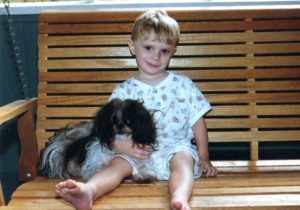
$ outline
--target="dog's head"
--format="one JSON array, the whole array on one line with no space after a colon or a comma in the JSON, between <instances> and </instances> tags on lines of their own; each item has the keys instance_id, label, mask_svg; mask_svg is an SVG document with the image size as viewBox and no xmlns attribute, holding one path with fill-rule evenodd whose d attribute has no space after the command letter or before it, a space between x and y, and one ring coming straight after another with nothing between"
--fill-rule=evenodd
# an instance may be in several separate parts
<instances>
[{"instance_id":1,"label":"dog's head","mask_svg":"<svg viewBox=\"0 0 300 210\"><path fill-rule=\"evenodd\" d=\"M121 136L124 135L132 139L134 144L150 145L154 148L156 141L156 131L154 122L152 114L144 107L142 102L135 100L127 99L123 101L119 99L114 99L105 105L96 115L94 122L94 126L93 130L96 136L98 136L102 145L107 147L111 149L114 141L117 135Z\"/></svg>"}]
</instances>

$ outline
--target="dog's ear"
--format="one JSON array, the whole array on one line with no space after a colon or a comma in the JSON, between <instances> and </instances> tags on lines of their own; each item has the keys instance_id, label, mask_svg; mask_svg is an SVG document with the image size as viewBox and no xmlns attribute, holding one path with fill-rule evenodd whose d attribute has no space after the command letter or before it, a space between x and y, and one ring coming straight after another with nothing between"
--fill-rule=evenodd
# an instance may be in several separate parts
<instances>
[{"instance_id":1,"label":"dog's ear","mask_svg":"<svg viewBox=\"0 0 300 210\"><path fill-rule=\"evenodd\" d=\"M113 99L113 100L103 106L97 113L94 119L93 131L95 136L96 135L99 139L100 137L100 142L102 146L105 146L112 150L112 146L114 139L114 133L112 121L112 117L114 113L118 110L122 103L123 102L119 99Z\"/></svg>"},{"instance_id":2,"label":"dog's ear","mask_svg":"<svg viewBox=\"0 0 300 210\"><path fill-rule=\"evenodd\" d=\"M153 117L150 113L142 104L138 102L137 104L135 101L129 109L130 110L131 115L134 119L131 120L132 122L131 126L132 130L132 137L134 141L139 143L152 145L154 147L156 144L156 130L154 122Z\"/></svg>"}]
</instances>

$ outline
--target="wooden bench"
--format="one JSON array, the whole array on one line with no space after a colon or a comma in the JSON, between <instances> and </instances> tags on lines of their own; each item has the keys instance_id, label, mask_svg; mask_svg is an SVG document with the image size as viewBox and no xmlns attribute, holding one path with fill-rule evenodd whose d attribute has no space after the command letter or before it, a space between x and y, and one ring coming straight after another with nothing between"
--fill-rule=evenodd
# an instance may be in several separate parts
<instances>
[{"instance_id":1,"label":"wooden bench","mask_svg":"<svg viewBox=\"0 0 300 210\"><path fill-rule=\"evenodd\" d=\"M220 172L217 178L196 180L192 197L190 202L193 209L300 209L300 160L261 160L260 153L261 143L268 142L300 142L300 8L270 9L207 10L181 10L167 11L180 23L181 35L177 52L170 64L170 69L187 75L192 78L213 105L213 110L206 116L210 142L242 142L249 145L249 160L214 161ZM18 124L22 150L20 156L20 180L25 181L14 193L8 206L0 207L4 209L73 209L55 196L54 187L59 180L50 180L36 175L36 167L38 154L54 131L72 122L77 122L90 119L98 108L105 103L115 86L129 77L137 70L134 58L130 55L127 45L134 19L141 11L80 11L76 12L50 12L41 14L39 20L38 46L39 50L39 75L38 98L25 101L18 101L0 108L0 124L18 115ZM96 201L94 205L96 209L168 209L168 195L166 182L158 182L151 184L142 184L124 183L114 191ZM35 124L31 110L37 106L37 119Z\"/></svg>"}]
</instances>

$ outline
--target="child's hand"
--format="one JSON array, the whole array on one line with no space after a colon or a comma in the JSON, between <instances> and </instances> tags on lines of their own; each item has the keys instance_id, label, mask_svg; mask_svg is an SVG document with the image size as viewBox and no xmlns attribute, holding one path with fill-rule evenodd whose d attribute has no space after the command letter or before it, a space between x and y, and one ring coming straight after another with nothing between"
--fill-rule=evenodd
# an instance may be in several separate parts
<instances>
[{"instance_id":1,"label":"child's hand","mask_svg":"<svg viewBox=\"0 0 300 210\"><path fill-rule=\"evenodd\" d=\"M201 161L200 159L200 171L201 177L210 178L208 177L213 177L217 176L218 172L217 170L212 164L209 160L203 160Z\"/></svg>"},{"instance_id":2,"label":"child's hand","mask_svg":"<svg viewBox=\"0 0 300 210\"><path fill-rule=\"evenodd\" d=\"M133 141L131 140L124 140L120 141L115 141L114 144L115 149L119 152L124 153L132 157L133 158L142 160L147 159L148 159L152 151L152 147L150 145L146 145L140 146L142 145L133 144Z\"/></svg>"}]
</instances>

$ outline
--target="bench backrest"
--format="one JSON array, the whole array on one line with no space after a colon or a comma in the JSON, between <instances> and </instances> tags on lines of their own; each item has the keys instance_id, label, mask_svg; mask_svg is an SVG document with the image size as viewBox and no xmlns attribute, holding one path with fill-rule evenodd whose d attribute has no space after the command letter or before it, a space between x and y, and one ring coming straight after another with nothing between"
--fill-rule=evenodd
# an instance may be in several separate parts
<instances>
[{"instance_id":1,"label":"bench backrest","mask_svg":"<svg viewBox=\"0 0 300 210\"><path fill-rule=\"evenodd\" d=\"M257 160L259 156L259 142L270 141L300 141L300 9L271 9L263 10L256 10L189 10L167 11L171 16L178 20L181 30L180 42L176 53L169 66L170 70L181 72L193 79L213 106L213 110L207 115L206 119L209 130L209 142L249 142L251 150L251 160ZM70 123L88 120L95 114L96 110L104 104L117 83L122 82L137 71L134 57L130 55L127 45L134 20L142 11L117 11L111 12L89 11L79 12L55 12L41 13L39 21L39 72L37 134L39 150L41 149L54 131Z\"/></svg>"}]
</instances>

